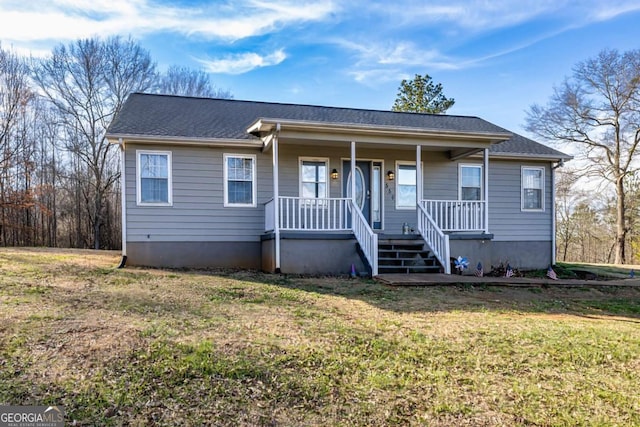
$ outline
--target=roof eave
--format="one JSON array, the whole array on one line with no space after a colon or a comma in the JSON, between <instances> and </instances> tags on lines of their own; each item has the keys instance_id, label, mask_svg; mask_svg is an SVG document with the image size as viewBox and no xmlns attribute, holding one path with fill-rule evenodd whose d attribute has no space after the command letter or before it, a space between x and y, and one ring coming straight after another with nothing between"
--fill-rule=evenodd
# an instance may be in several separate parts
<instances>
[{"instance_id":1,"label":"roof eave","mask_svg":"<svg viewBox=\"0 0 640 427\"><path fill-rule=\"evenodd\" d=\"M110 133L105 136L110 143L117 143L120 139L128 143L167 145L196 146L218 146L222 147L226 146L255 148L262 148L264 144L261 140L225 138L179 137L181 136L157 136L133 134L128 134Z\"/></svg>"},{"instance_id":2,"label":"roof eave","mask_svg":"<svg viewBox=\"0 0 640 427\"><path fill-rule=\"evenodd\" d=\"M492 157L498 157L502 159L509 160L534 160L553 161L557 162L562 161L569 161L573 159L573 156L567 155L563 153L555 154L542 154L520 153L506 153L494 152L489 154L491 158Z\"/></svg>"},{"instance_id":3,"label":"roof eave","mask_svg":"<svg viewBox=\"0 0 640 427\"><path fill-rule=\"evenodd\" d=\"M492 143L502 142L511 138L513 134L506 132L476 132L460 131L406 127L366 124L309 121L282 119L264 118L260 118L253 123L247 128L247 132L256 136L263 136L274 131L277 124L280 124L281 129L301 130L310 132L317 131L321 131L325 132L330 131L354 133L359 133L369 135L392 135L431 138L460 139L472 139L489 141Z\"/></svg>"}]
</instances>

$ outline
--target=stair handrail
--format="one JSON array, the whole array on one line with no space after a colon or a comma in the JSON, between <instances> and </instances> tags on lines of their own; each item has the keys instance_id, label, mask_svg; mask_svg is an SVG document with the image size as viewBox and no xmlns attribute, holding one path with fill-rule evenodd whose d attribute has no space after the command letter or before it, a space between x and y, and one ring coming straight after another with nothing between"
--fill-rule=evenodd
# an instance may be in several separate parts
<instances>
[{"instance_id":1,"label":"stair handrail","mask_svg":"<svg viewBox=\"0 0 640 427\"><path fill-rule=\"evenodd\" d=\"M443 231L420 203L417 203L418 217L418 231L422 237L429 246L443 267L445 274L451 274L450 257L450 251L449 236L443 232Z\"/></svg>"},{"instance_id":2,"label":"stair handrail","mask_svg":"<svg viewBox=\"0 0 640 427\"><path fill-rule=\"evenodd\" d=\"M378 236L369 225L361 211L352 199L348 205L352 215L352 230L371 268L372 274L374 277L378 275Z\"/></svg>"}]
</instances>

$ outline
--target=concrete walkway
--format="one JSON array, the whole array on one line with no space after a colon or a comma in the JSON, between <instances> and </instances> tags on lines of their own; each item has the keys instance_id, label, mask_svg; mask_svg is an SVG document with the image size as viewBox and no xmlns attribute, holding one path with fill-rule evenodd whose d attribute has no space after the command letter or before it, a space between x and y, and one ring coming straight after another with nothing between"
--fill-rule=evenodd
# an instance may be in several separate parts
<instances>
[{"instance_id":1,"label":"concrete walkway","mask_svg":"<svg viewBox=\"0 0 640 427\"><path fill-rule=\"evenodd\" d=\"M477 277L473 275L419 274L381 274L374 278L381 283L392 286L430 286L454 284L467 284L501 286L526 287L560 286L567 287L581 287L588 286L592 287L607 286L640 287L640 278L633 278L606 280L593 280L565 279L553 280L546 278L535 278L513 277L509 278L501 277Z\"/></svg>"}]
</instances>

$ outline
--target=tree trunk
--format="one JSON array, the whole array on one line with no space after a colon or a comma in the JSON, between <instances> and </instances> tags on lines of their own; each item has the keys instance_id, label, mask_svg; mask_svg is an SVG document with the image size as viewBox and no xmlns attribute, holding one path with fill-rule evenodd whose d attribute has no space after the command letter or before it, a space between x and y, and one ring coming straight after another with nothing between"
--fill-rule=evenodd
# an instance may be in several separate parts
<instances>
[{"instance_id":1,"label":"tree trunk","mask_svg":"<svg viewBox=\"0 0 640 427\"><path fill-rule=\"evenodd\" d=\"M627 234L625 219L625 194L623 181L623 177L621 176L616 179L616 193L617 197L616 210L616 229L615 252L615 264L625 264L625 254L626 232Z\"/></svg>"},{"instance_id":2,"label":"tree trunk","mask_svg":"<svg viewBox=\"0 0 640 427\"><path fill-rule=\"evenodd\" d=\"M94 205L95 212L93 228L94 240L94 249L99 250L101 245L100 238L100 231L102 219L101 216L102 205L101 196L98 192L96 195L95 207Z\"/></svg>"}]
</instances>

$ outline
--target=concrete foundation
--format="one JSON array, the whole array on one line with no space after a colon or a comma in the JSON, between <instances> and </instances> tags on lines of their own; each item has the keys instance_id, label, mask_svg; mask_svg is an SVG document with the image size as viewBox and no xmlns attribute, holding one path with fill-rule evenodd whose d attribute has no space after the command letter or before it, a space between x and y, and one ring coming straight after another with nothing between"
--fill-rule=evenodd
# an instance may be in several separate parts
<instances>
[{"instance_id":1,"label":"concrete foundation","mask_svg":"<svg viewBox=\"0 0 640 427\"><path fill-rule=\"evenodd\" d=\"M274 235L264 235L261 242L128 242L127 265L175 268L228 268L261 269L267 272L276 272ZM369 271L357 251L357 241L351 234L334 234L282 233L280 243L280 251L281 257L280 272L292 274L349 274L352 263L359 274ZM491 267L509 263L512 267L521 270L541 269L548 267L551 262L551 241L509 242L478 238L456 238L451 235L450 246L450 258L465 257L469 260L469 272L473 271L480 260L486 272L490 271Z\"/></svg>"},{"instance_id":2,"label":"concrete foundation","mask_svg":"<svg viewBox=\"0 0 640 427\"><path fill-rule=\"evenodd\" d=\"M336 234L314 235L302 233L288 233L281 235L280 246L281 261L280 268L281 273L298 274L349 274L353 263L357 273L366 273L367 269L356 250L357 242L353 235ZM262 242L262 267L264 271L275 272L275 241L272 235L264 238Z\"/></svg>"},{"instance_id":3,"label":"concrete foundation","mask_svg":"<svg viewBox=\"0 0 640 427\"><path fill-rule=\"evenodd\" d=\"M469 271L474 271L478 262L482 263L483 267L486 272L490 271L491 266L496 266L509 264L514 268L521 270L530 270L547 268L551 262L551 241L539 241L517 242L482 240L462 240L450 239L450 256L455 259L459 256L466 257L469 262Z\"/></svg>"},{"instance_id":4,"label":"concrete foundation","mask_svg":"<svg viewBox=\"0 0 640 427\"><path fill-rule=\"evenodd\" d=\"M261 247L260 242L127 242L127 265L174 268L230 268L261 269Z\"/></svg>"}]
</instances>

